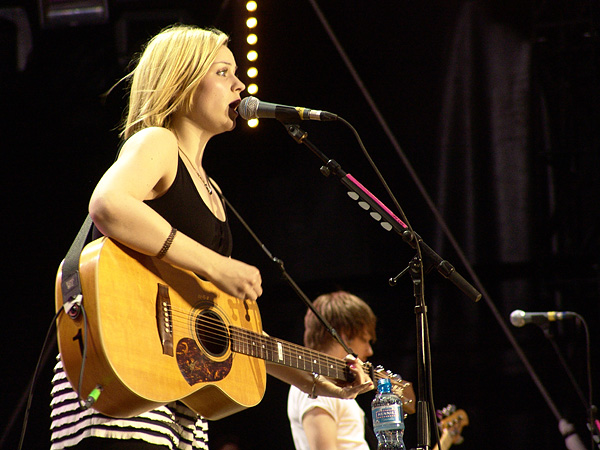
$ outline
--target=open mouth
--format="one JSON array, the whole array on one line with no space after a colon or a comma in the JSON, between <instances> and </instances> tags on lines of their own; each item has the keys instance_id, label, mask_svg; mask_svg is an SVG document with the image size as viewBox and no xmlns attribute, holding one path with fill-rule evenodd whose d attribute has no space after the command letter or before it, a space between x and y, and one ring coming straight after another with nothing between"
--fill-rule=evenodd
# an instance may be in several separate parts
<instances>
[{"instance_id":1,"label":"open mouth","mask_svg":"<svg viewBox=\"0 0 600 450\"><path fill-rule=\"evenodd\" d=\"M234 112L236 116L239 114L237 110L241 101L242 100L237 100L229 104L229 108Z\"/></svg>"}]
</instances>

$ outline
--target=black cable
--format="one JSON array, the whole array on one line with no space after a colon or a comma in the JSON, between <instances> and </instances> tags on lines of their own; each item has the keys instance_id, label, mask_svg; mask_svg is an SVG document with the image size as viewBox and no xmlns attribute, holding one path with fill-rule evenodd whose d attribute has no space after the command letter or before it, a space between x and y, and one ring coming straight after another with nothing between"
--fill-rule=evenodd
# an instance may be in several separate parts
<instances>
[{"instance_id":1,"label":"black cable","mask_svg":"<svg viewBox=\"0 0 600 450\"><path fill-rule=\"evenodd\" d=\"M65 311L61 307L56 313L47 331L41 351L30 383L27 404L24 416L20 439L17 449L21 450L24 440L28 423L29 416L33 398L33 392L34 392L41 366L44 361L45 351L49 344L51 332L52 332L60 315Z\"/></svg>"},{"instance_id":2,"label":"black cable","mask_svg":"<svg viewBox=\"0 0 600 450\"><path fill-rule=\"evenodd\" d=\"M44 341L30 384L28 388L29 392L27 397L27 401L20 438L17 450L21 450L23 445L26 433L30 411L33 399L33 395L41 367L45 363L49 349L51 340L53 346L56 342L56 334L54 334L54 340L50 338L52 332L55 327L57 322L64 310L62 306L55 314L47 331ZM89 397L85 400L81 397L81 393L83 381L83 377L87 352L88 336L87 315L82 302L79 308L83 316L84 328L84 337L82 353L82 358L80 374L78 385L78 399L81 407L87 409L92 405L95 399L90 399ZM9 424L3 436L2 442L8 434L11 424Z\"/></svg>"},{"instance_id":3,"label":"black cable","mask_svg":"<svg viewBox=\"0 0 600 450\"><path fill-rule=\"evenodd\" d=\"M304 303L311 310L332 336L344 349L348 354L352 354L356 357L357 355L346 344L338 333L318 310L314 306L312 302L301 289L285 269L284 264L282 260L274 256L262 242L258 236L246 222L238 211L233 206L221 192L219 194L228 207L234 214L243 226L267 256L279 269L282 275L288 283Z\"/></svg>"}]
</instances>

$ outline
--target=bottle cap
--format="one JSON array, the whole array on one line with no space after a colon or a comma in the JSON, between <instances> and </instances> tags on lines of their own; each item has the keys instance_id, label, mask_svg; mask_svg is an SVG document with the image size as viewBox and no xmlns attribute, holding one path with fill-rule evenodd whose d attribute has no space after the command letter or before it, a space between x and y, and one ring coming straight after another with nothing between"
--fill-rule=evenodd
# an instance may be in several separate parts
<instances>
[{"instance_id":1,"label":"bottle cap","mask_svg":"<svg viewBox=\"0 0 600 450\"><path fill-rule=\"evenodd\" d=\"M390 393L391 391L391 382L389 378L382 378L378 380L378 392L381 393Z\"/></svg>"}]
</instances>

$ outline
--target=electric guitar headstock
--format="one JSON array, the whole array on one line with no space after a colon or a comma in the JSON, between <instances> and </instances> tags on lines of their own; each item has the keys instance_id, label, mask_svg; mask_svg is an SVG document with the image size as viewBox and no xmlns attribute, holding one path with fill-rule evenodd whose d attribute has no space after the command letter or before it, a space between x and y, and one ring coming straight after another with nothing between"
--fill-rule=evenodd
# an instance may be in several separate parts
<instances>
[{"instance_id":1,"label":"electric guitar headstock","mask_svg":"<svg viewBox=\"0 0 600 450\"><path fill-rule=\"evenodd\" d=\"M403 379L397 374L395 374L390 371L385 369L381 366L374 367L370 362L365 362L364 365L365 370L376 386L379 379L386 378L390 379L392 385L392 389L395 394L399 396L402 401L404 413L412 414L416 411L415 402L415 394L411 383Z\"/></svg>"},{"instance_id":2,"label":"electric guitar headstock","mask_svg":"<svg viewBox=\"0 0 600 450\"><path fill-rule=\"evenodd\" d=\"M449 404L444 409L436 411L439 422L438 426L442 435L446 434L450 438L448 447L453 444L459 444L463 442L462 429L469 424L469 419L467 413L462 409L457 410L455 405ZM442 448L442 450L448 450L443 448Z\"/></svg>"}]
</instances>

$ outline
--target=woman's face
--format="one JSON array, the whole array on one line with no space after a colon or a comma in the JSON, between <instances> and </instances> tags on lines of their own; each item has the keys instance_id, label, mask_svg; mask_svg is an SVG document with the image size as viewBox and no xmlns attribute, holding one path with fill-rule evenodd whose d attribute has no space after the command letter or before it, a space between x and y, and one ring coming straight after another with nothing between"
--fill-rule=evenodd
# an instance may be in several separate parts
<instances>
[{"instance_id":1,"label":"woman's face","mask_svg":"<svg viewBox=\"0 0 600 450\"><path fill-rule=\"evenodd\" d=\"M239 80L235 74L237 67L234 56L228 47L224 46L219 49L215 60L208 72L200 83L194 95L194 106L191 112L192 120L202 129L214 135L233 130L238 116L237 110L240 100L240 95L246 86Z\"/></svg>"}]
</instances>

